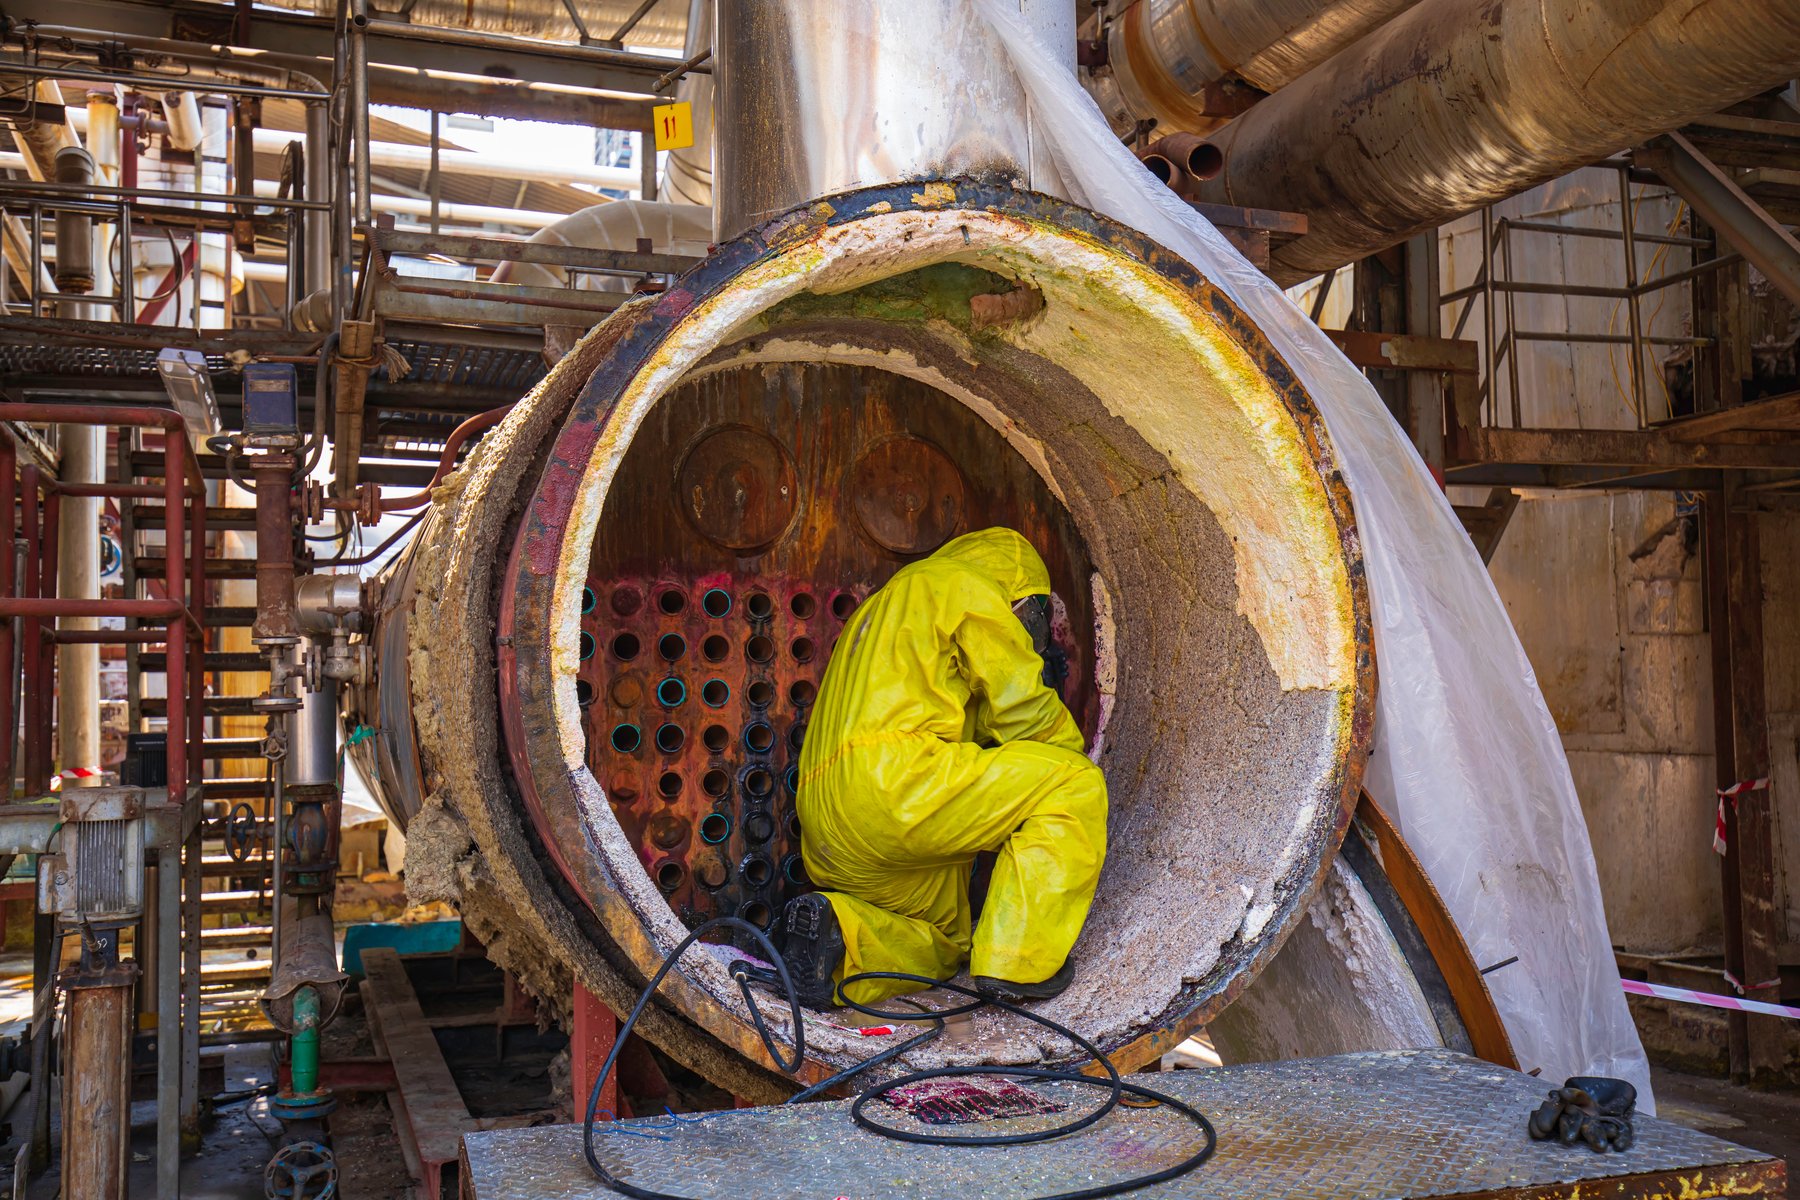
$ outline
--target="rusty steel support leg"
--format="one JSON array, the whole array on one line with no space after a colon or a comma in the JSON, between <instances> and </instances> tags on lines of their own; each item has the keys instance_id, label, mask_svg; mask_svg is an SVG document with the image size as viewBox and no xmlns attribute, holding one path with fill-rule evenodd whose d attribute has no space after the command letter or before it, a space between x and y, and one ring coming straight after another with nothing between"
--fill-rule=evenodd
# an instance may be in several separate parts
<instances>
[{"instance_id":1,"label":"rusty steel support leg","mask_svg":"<svg viewBox=\"0 0 1800 1200\"><path fill-rule=\"evenodd\" d=\"M1757 515L1734 509L1731 484L1725 492L1707 494L1704 560L1712 654L1717 779L1720 789L1769 777L1770 765L1765 697L1762 619L1763 597ZM1724 804L1726 847L1722 868L1725 967L1749 999L1775 1002L1780 992L1773 853L1773 794L1767 786L1745 790ZM1733 1079L1755 1082L1770 1080L1783 1064L1780 1018L1732 1013L1727 1015L1730 1064Z\"/></svg>"},{"instance_id":2,"label":"rusty steel support leg","mask_svg":"<svg viewBox=\"0 0 1800 1200\"><path fill-rule=\"evenodd\" d=\"M335 417L333 467L336 495L341 498L351 496L359 481L358 469L363 438L365 393L374 364L374 341L375 327L373 322L347 320L341 323L336 365Z\"/></svg>"},{"instance_id":3,"label":"rusty steel support leg","mask_svg":"<svg viewBox=\"0 0 1800 1200\"><path fill-rule=\"evenodd\" d=\"M256 493L257 548L256 579L257 610L251 637L256 644L290 644L300 636L295 611L294 586L293 514L291 480L296 463L289 454L265 454L252 457L252 471Z\"/></svg>"},{"instance_id":4,"label":"rusty steel support leg","mask_svg":"<svg viewBox=\"0 0 1800 1200\"><path fill-rule=\"evenodd\" d=\"M81 969L69 980L62 1073L62 1196L84 1200L125 1200L129 1157L130 1105L129 1101L135 968L114 961L102 970Z\"/></svg>"},{"instance_id":5,"label":"rusty steel support leg","mask_svg":"<svg viewBox=\"0 0 1800 1200\"><path fill-rule=\"evenodd\" d=\"M618 1028L617 1016L578 980L574 986L572 1031L570 1045L575 1121L584 1121L593 1084L615 1044ZM602 1119L620 1114L617 1073L608 1079L598 1101L598 1111Z\"/></svg>"}]
</instances>

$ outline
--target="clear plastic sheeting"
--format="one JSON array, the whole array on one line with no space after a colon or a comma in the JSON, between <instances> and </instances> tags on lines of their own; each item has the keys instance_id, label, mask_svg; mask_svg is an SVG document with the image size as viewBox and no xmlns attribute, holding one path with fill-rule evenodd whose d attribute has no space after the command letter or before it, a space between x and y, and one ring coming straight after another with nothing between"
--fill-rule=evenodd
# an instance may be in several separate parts
<instances>
[{"instance_id":1,"label":"clear plastic sheeting","mask_svg":"<svg viewBox=\"0 0 1800 1200\"><path fill-rule=\"evenodd\" d=\"M1648 1064L1619 985L1590 842L1559 735L1492 581L1445 497L1368 382L1276 284L1246 262L1211 225L1146 173L1116 137L1065 61L1043 46L1017 13L1017 0L967 0L972 29L985 24L1006 53L1031 103L1033 125L1066 183L1066 198L1142 231L1194 264L1253 319L1307 387L1322 415L1354 502L1373 608L1379 681L1375 741L1365 786L1393 815L1441 892L1480 965L1519 959L1486 978L1524 1067L1555 1081L1574 1073L1616 1076L1633 1082L1647 1111L1651 1106Z\"/></svg>"}]
</instances>

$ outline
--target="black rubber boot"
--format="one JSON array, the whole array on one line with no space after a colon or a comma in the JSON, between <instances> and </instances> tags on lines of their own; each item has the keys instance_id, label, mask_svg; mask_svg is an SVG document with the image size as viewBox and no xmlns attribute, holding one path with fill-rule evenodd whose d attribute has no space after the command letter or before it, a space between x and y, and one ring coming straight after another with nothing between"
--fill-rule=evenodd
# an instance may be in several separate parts
<instances>
[{"instance_id":1,"label":"black rubber boot","mask_svg":"<svg viewBox=\"0 0 1800 1200\"><path fill-rule=\"evenodd\" d=\"M974 976L972 982L974 989L982 995L1016 1005L1053 998L1067 989L1073 978L1072 959L1066 959L1063 965L1048 979L1032 983L1022 983L982 976Z\"/></svg>"},{"instance_id":2,"label":"black rubber boot","mask_svg":"<svg viewBox=\"0 0 1800 1200\"><path fill-rule=\"evenodd\" d=\"M785 935L781 949L799 1001L807 1007L818 1009L837 1007L839 1003L835 994L834 977L844 959L845 945L840 926L830 902L817 892L790 899L784 910L780 929Z\"/></svg>"}]
</instances>

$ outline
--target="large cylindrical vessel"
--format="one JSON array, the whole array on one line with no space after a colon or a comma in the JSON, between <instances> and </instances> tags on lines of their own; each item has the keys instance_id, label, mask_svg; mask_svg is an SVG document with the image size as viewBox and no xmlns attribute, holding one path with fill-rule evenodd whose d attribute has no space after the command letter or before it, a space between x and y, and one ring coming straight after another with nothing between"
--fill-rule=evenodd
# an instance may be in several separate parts
<instances>
[{"instance_id":1,"label":"large cylindrical vessel","mask_svg":"<svg viewBox=\"0 0 1800 1200\"><path fill-rule=\"evenodd\" d=\"M1051 563L1072 670L1067 693L1109 778L1112 846L1072 989L1046 1010L1091 1035L1124 1066L1141 1065L1225 1006L1271 956L1305 909L1344 832L1367 747L1374 678L1366 595L1349 503L1312 404L1258 332L1195 271L1131 231L1046 197L958 180L828 195L729 243L662 297L628 304L585 340L476 452L403 568L409 593L384 622L404 621L427 802L409 823L409 881L453 893L489 952L554 999L576 978L621 1007L688 926L725 911L765 923L800 889L791 773L822 667L848 612L893 570L964 530L1000 523L1024 529ZM719 957L701 955L670 978L645 1034L746 1096L773 1094L755 1034ZM1001 1061L1031 1061L1047 1049L1005 1019L983 1017L974 1051ZM822 1076L867 1050L854 1039L808 1029L808 1077Z\"/></svg>"}]
</instances>

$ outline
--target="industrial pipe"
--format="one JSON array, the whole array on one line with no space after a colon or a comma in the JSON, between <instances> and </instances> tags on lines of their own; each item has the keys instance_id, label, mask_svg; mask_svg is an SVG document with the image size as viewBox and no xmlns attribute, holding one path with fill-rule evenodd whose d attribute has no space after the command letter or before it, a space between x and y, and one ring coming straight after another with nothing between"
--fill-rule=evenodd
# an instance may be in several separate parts
<instances>
[{"instance_id":1,"label":"industrial pipe","mask_svg":"<svg viewBox=\"0 0 1800 1200\"><path fill-rule=\"evenodd\" d=\"M426 31L469 31L563 43L576 43L585 35L571 18L571 9L559 0L509 0L504 4L470 4L463 0L420 0L406 6L407 22ZM640 16L625 35L630 44L666 49L681 47L686 25L685 7L664 1ZM580 11L586 36L603 45L610 42L640 6L642 0L581 0ZM336 0L270 0L270 7L328 17L336 11Z\"/></svg>"},{"instance_id":2,"label":"industrial pipe","mask_svg":"<svg viewBox=\"0 0 1800 1200\"><path fill-rule=\"evenodd\" d=\"M1487 0L1426 0L1225 126L1212 140L1225 157L1224 172L1198 189L1201 200L1304 212L1310 232L1274 251L1273 277L1289 284L1347 263L1778 85L1800 73L1800 10L1784 0L1712 4L1699 0L1642 0L1610 5L1571 6L1551 1L1499 4Z\"/></svg>"},{"instance_id":3,"label":"industrial pipe","mask_svg":"<svg viewBox=\"0 0 1800 1200\"><path fill-rule=\"evenodd\" d=\"M1257 101L1262 93L1273 93L1417 2L1409 0L1137 0L1106 26L1103 59L1082 80L1120 137L1133 135L1140 121L1154 121L1157 131L1208 132ZM1085 41L1094 42L1098 31L1091 23Z\"/></svg>"},{"instance_id":4,"label":"industrial pipe","mask_svg":"<svg viewBox=\"0 0 1800 1200\"><path fill-rule=\"evenodd\" d=\"M56 250L55 282L60 292L88 295L94 288L94 224L92 216L82 211L64 208L58 209L55 218ZM57 151L54 160L54 183L76 187L85 187L95 183L96 164L88 151L78 146L68 146Z\"/></svg>"},{"instance_id":5,"label":"industrial pipe","mask_svg":"<svg viewBox=\"0 0 1800 1200\"><path fill-rule=\"evenodd\" d=\"M295 607L291 478L296 464L291 454L260 454L252 457L252 473L255 487L257 536L256 583L257 612L252 630L252 642L259 645L290 645L298 641L299 630Z\"/></svg>"}]
</instances>

